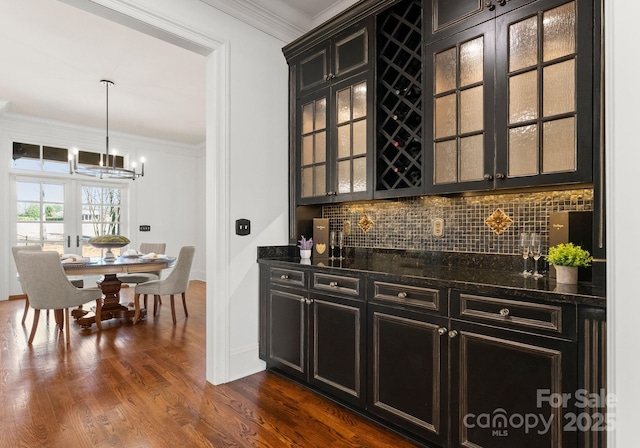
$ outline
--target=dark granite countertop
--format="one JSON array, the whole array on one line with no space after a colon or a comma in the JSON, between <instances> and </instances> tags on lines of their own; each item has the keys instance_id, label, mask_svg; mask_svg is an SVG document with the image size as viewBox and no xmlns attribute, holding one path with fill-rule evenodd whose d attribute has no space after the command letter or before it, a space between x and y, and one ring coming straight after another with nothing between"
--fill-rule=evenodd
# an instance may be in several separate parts
<instances>
[{"instance_id":1,"label":"dark granite countertop","mask_svg":"<svg viewBox=\"0 0 640 448\"><path fill-rule=\"evenodd\" d=\"M471 290L476 293L501 294L533 300L543 300L606 307L606 299L605 288L585 282L579 282L577 286L558 284L547 275L537 280L530 277L526 278L519 274L522 264L522 259L516 256L461 253L426 252L394 250L356 249L347 249L347 258L343 260L313 259L307 262L311 266L332 271L351 271L391 275L435 281L443 287ZM296 254L296 248L292 246L258 248L258 261L262 263L307 266Z\"/></svg>"}]
</instances>

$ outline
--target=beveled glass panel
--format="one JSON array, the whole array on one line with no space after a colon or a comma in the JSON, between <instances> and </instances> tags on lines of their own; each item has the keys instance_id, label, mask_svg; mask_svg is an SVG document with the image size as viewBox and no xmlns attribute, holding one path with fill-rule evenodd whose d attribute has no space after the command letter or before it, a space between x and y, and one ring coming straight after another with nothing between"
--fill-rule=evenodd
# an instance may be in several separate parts
<instances>
[{"instance_id":1,"label":"beveled glass panel","mask_svg":"<svg viewBox=\"0 0 640 448\"><path fill-rule=\"evenodd\" d=\"M353 136L352 154L355 155L366 154L366 131L367 119L355 122L352 124Z\"/></svg>"},{"instance_id":2,"label":"beveled glass panel","mask_svg":"<svg viewBox=\"0 0 640 448\"><path fill-rule=\"evenodd\" d=\"M366 116L366 97L367 89L366 82L364 82L353 86L353 104L352 119L360 118Z\"/></svg>"},{"instance_id":3,"label":"beveled glass panel","mask_svg":"<svg viewBox=\"0 0 640 448\"><path fill-rule=\"evenodd\" d=\"M314 196L321 196L326 195L327 190L326 187L326 165L321 165L314 168L314 175L315 179L314 184L315 185L314 192Z\"/></svg>"},{"instance_id":4,"label":"beveled glass panel","mask_svg":"<svg viewBox=\"0 0 640 448\"><path fill-rule=\"evenodd\" d=\"M481 134L460 139L460 150L459 161L460 169L459 178L461 182L468 181L483 180L484 168L483 158L484 153L483 148L483 135Z\"/></svg>"},{"instance_id":5,"label":"beveled glass panel","mask_svg":"<svg viewBox=\"0 0 640 448\"><path fill-rule=\"evenodd\" d=\"M513 24L509 26L509 71L512 72L523 68L532 66L537 64L538 58L537 54L538 50L538 24L537 15Z\"/></svg>"},{"instance_id":6,"label":"beveled glass panel","mask_svg":"<svg viewBox=\"0 0 640 448\"><path fill-rule=\"evenodd\" d=\"M309 165L313 163L313 155L314 147L313 143L314 139L314 135L310 135L302 137L302 165Z\"/></svg>"},{"instance_id":7,"label":"beveled glass panel","mask_svg":"<svg viewBox=\"0 0 640 448\"><path fill-rule=\"evenodd\" d=\"M434 92L437 94L451 90L456 89L457 55L456 47L446 50L435 55L435 63Z\"/></svg>"},{"instance_id":8,"label":"beveled glass panel","mask_svg":"<svg viewBox=\"0 0 640 448\"><path fill-rule=\"evenodd\" d=\"M359 192L366 191L366 157L360 157L353 160L353 192Z\"/></svg>"},{"instance_id":9,"label":"beveled glass panel","mask_svg":"<svg viewBox=\"0 0 640 448\"><path fill-rule=\"evenodd\" d=\"M514 128L509 130L508 155L508 176L513 177L538 174L538 125L530 125Z\"/></svg>"},{"instance_id":10,"label":"beveled glass panel","mask_svg":"<svg viewBox=\"0 0 640 448\"><path fill-rule=\"evenodd\" d=\"M575 111L575 89L576 85L575 66L575 60L571 59L563 62L554 64L547 66L543 69L543 116L547 117L559 114Z\"/></svg>"},{"instance_id":11,"label":"beveled glass panel","mask_svg":"<svg viewBox=\"0 0 640 448\"><path fill-rule=\"evenodd\" d=\"M519 75L513 76L509 78L509 123L516 123L534 119L538 117L537 69Z\"/></svg>"},{"instance_id":12,"label":"beveled glass panel","mask_svg":"<svg viewBox=\"0 0 640 448\"><path fill-rule=\"evenodd\" d=\"M309 197L313 196L313 168L302 168L302 188L301 197Z\"/></svg>"},{"instance_id":13,"label":"beveled glass panel","mask_svg":"<svg viewBox=\"0 0 640 448\"><path fill-rule=\"evenodd\" d=\"M435 138L437 139L446 137L456 135L457 121L456 94L451 94L435 99Z\"/></svg>"},{"instance_id":14,"label":"beveled glass panel","mask_svg":"<svg viewBox=\"0 0 640 448\"><path fill-rule=\"evenodd\" d=\"M345 158L351 155L351 124L345 124L347 125L338 126L338 143L337 147L338 151L338 158Z\"/></svg>"},{"instance_id":15,"label":"beveled glass panel","mask_svg":"<svg viewBox=\"0 0 640 448\"><path fill-rule=\"evenodd\" d=\"M434 182L437 184L457 182L457 155L456 140L450 140L435 144L434 165Z\"/></svg>"},{"instance_id":16,"label":"beveled glass panel","mask_svg":"<svg viewBox=\"0 0 640 448\"><path fill-rule=\"evenodd\" d=\"M305 134L309 133L313 131L314 119L314 102L307 104L303 106L302 111L302 133Z\"/></svg>"},{"instance_id":17,"label":"beveled glass panel","mask_svg":"<svg viewBox=\"0 0 640 448\"><path fill-rule=\"evenodd\" d=\"M343 123L347 121L351 120L351 87L341 90L336 93L337 100L336 104L337 110L337 123Z\"/></svg>"},{"instance_id":18,"label":"beveled glass panel","mask_svg":"<svg viewBox=\"0 0 640 448\"><path fill-rule=\"evenodd\" d=\"M460 87L483 81L484 53L484 40L483 35L470 41L461 44L460 49Z\"/></svg>"},{"instance_id":19,"label":"beveled glass panel","mask_svg":"<svg viewBox=\"0 0 640 448\"><path fill-rule=\"evenodd\" d=\"M576 44L576 23L575 2L571 2L544 12L543 17L543 61L549 61L575 52Z\"/></svg>"},{"instance_id":20,"label":"beveled glass panel","mask_svg":"<svg viewBox=\"0 0 640 448\"><path fill-rule=\"evenodd\" d=\"M338 163L338 193L351 193L351 159L339 162Z\"/></svg>"},{"instance_id":21,"label":"beveled glass panel","mask_svg":"<svg viewBox=\"0 0 640 448\"><path fill-rule=\"evenodd\" d=\"M460 133L466 133L480 131L483 129L483 86L481 85L460 92Z\"/></svg>"},{"instance_id":22,"label":"beveled glass panel","mask_svg":"<svg viewBox=\"0 0 640 448\"><path fill-rule=\"evenodd\" d=\"M314 130L321 130L326 128L326 97L315 101L315 126Z\"/></svg>"},{"instance_id":23,"label":"beveled glass panel","mask_svg":"<svg viewBox=\"0 0 640 448\"><path fill-rule=\"evenodd\" d=\"M315 134L315 156L314 163L322 163L326 161L326 154L327 150L326 139L326 133L325 131L319 132Z\"/></svg>"},{"instance_id":24,"label":"beveled glass panel","mask_svg":"<svg viewBox=\"0 0 640 448\"><path fill-rule=\"evenodd\" d=\"M560 172L576 171L576 154L577 148L575 130L575 117L561 119L543 123L543 173Z\"/></svg>"}]
</instances>

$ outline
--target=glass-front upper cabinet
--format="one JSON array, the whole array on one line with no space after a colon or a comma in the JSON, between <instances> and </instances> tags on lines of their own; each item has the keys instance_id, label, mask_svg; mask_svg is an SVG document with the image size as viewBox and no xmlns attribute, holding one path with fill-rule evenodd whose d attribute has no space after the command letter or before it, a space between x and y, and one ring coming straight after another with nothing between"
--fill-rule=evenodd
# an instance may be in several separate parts
<instances>
[{"instance_id":1,"label":"glass-front upper cabinet","mask_svg":"<svg viewBox=\"0 0 640 448\"><path fill-rule=\"evenodd\" d=\"M299 176L298 203L305 204L345 200L366 199L371 197L371 182L372 171L369 144L372 124L370 114L371 99L369 73L351 79L298 101L299 133L298 145L300 149L299 158Z\"/></svg>"},{"instance_id":2,"label":"glass-front upper cabinet","mask_svg":"<svg viewBox=\"0 0 640 448\"><path fill-rule=\"evenodd\" d=\"M488 189L589 182L592 178L591 104L592 92L592 44L589 39L593 14L588 0L539 0L497 18L427 46L426 57L432 64L432 70L428 70L425 83L429 95L426 102L427 116L431 118L431 126L427 126L427 136L432 146L427 149L427 171L432 177L427 192L444 193Z\"/></svg>"}]
</instances>

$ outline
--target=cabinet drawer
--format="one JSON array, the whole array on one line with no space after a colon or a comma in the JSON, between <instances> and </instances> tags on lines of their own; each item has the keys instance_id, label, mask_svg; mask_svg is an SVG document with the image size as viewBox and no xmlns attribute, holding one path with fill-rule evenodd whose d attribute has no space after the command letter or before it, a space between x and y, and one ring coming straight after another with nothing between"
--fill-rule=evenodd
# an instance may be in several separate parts
<instances>
[{"instance_id":1,"label":"cabinet drawer","mask_svg":"<svg viewBox=\"0 0 640 448\"><path fill-rule=\"evenodd\" d=\"M510 299L483 296L457 291L452 291L452 317L524 330L544 333L575 338L575 308L571 305L534 303Z\"/></svg>"},{"instance_id":2,"label":"cabinet drawer","mask_svg":"<svg viewBox=\"0 0 640 448\"><path fill-rule=\"evenodd\" d=\"M339 275L328 274L313 272L312 289L328 292L335 294L345 295L351 297L362 297L363 295L362 280L358 277L354 277Z\"/></svg>"},{"instance_id":3,"label":"cabinet drawer","mask_svg":"<svg viewBox=\"0 0 640 448\"><path fill-rule=\"evenodd\" d=\"M434 288L411 286L402 284L377 281L373 281L373 298L379 301L405 305L415 306L432 310L439 311L441 306L441 290Z\"/></svg>"},{"instance_id":4,"label":"cabinet drawer","mask_svg":"<svg viewBox=\"0 0 640 448\"><path fill-rule=\"evenodd\" d=\"M269 279L271 283L279 284L284 285L294 286L306 288L306 271L284 268L279 268L271 267L269 274Z\"/></svg>"}]
</instances>

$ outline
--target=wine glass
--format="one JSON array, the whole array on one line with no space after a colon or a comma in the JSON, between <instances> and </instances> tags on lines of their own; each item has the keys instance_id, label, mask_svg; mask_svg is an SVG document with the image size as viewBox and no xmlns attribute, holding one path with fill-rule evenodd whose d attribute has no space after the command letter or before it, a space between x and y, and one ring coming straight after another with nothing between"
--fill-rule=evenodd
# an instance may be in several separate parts
<instances>
[{"instance_id":1,"label":"wine glass","mask_svg":"<svg viewBox=\"0 0 640 448\"><path fill-rule=\"evenodd\" d=\"M338 240L339 254L338 259L341 260L344 258L342 254L343 253L344 239L344 235L343 231L339 231L338 234Z\"/></svg>"},{"instance_id":2,"label":"wine glass","mask_svg":"<svg viewBox=\"0 0 640 448\"><path fill-rule=\"evenodd\" d=\"M330 253L329 260L333 260L335 259L334 254L334 250L336 242L336 232L334 231L330 231L330 238L329 236L330 242L329 240L330 248Z\"/></svg>"},{"instance_id":3,"label":"wine glass","mask_svg":"<svg viewBox=\"0 0 640 448\"><path fill-rule=\"evenodd\" d=\"M538 261L542 255L541 250L541 235L534 233L531 236L531 243L530 248L534 261L534 266L533 279L537 279L544 276L538 272Z\"/></svg>"},{"instance_id":4,"label":"wine glass","mask_svg":"<svg viewBox=\"0 0 640 448\"><path fill-rule=\"evenodd\" d=\"M520 236L520 245L521 253L523 257L524 261L524 271L520 274L526 277L532 276L531 274L527 269L527 262L530 253L531 237L528 233L522 233Z\"/></svg>"}]
</instances>

